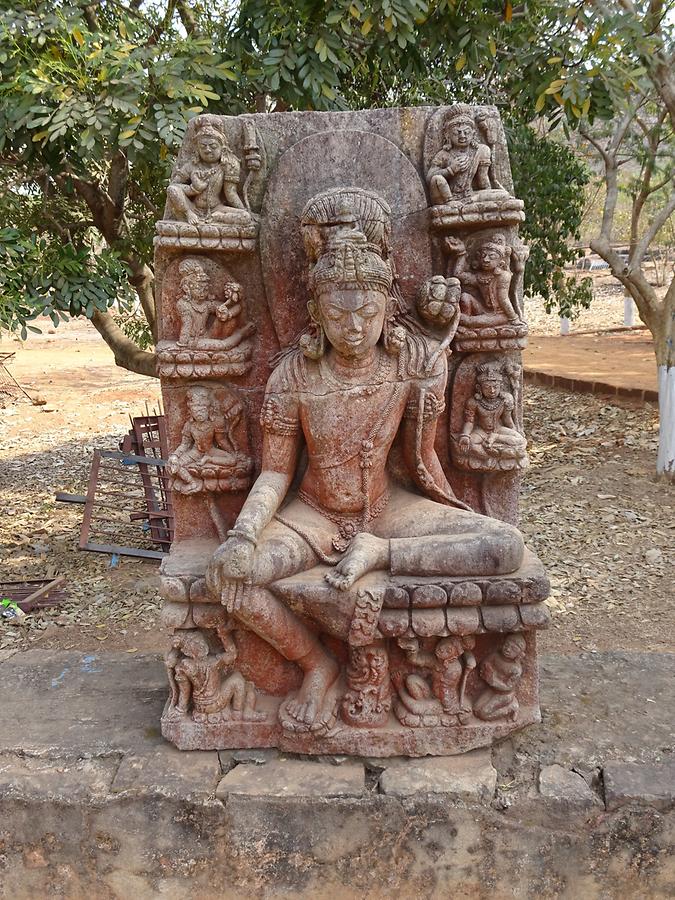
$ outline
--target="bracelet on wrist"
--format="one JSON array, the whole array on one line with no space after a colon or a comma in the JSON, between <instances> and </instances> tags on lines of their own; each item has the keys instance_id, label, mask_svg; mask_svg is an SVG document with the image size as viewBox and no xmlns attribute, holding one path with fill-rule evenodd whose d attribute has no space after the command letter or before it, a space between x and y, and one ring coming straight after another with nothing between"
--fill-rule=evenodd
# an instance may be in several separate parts
<instances>
[{"instance_id":1,"label":"bracelet on wrist","mask_svg":"<svg viewBox=\"0 0 675 900\"><path fill-rule=\"evenodd\" d=\"M251 532L235 527L227 532L227 537L238 537L243 539L249 542L255 547L257 547L257 540Z\"/></svg>"}]
</instances>

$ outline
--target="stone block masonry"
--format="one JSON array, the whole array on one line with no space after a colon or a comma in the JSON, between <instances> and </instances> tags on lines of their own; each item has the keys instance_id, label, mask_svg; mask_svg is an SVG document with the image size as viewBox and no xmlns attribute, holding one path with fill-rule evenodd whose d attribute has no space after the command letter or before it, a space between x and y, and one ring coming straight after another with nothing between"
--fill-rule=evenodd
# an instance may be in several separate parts
<instances>
[{"instance_id":1,"label":"stone block masonry","mask_svg":"<svg viewBox=\"0 0 675 900\"><path fill-rule=\"evenodd\" d=\"M0 709L0 896L2 900L44 897L118 899L168 897L208 900L266 898L434 898L438 897L541 898L575 897L590 900L658 900L672 896L675 879L672 742L674 659L670 654L624 653L590 654L578 658L547 656L542 661L543 722L486 750L422 760L331 755L310 758L269 750L183 753L168 745L148 722L164 706L163 665L157 657L30 650L0 662L2 683L11 686Z\"/></svg>"}]
</instances>

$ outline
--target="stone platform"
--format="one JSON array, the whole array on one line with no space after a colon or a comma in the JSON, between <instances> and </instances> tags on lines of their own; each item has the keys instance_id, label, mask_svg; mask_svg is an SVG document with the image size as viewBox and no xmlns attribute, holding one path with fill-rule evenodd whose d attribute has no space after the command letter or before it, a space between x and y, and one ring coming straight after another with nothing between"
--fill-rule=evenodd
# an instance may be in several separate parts
<instances>
[{"instance_id":1,"label":"stone platform","mask_svg":"<svg viewBox=\"0 0 675 900\"><path fill-rule=\"evenodd\" d=\"M38 897L155 898L337 898L578 898L603 900L665 898L675 894L675 734L674 654L616 653L544 657L542 665L542 721L492 748L457 757L410 760L328 756L311 759L270 751L180 752L163 741L156 726L167 694L162 661L155 656L33 651L0 661L4 692L0 720L0 897L15 900Z\"/></svg>"}]
</instances>

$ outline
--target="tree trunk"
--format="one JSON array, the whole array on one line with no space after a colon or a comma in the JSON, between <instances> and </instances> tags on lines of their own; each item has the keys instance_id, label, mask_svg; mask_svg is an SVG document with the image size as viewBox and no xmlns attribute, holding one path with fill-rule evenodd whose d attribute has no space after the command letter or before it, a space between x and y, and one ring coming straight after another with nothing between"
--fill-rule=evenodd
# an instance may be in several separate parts
<instances>
[{"instance_id":1,"label":"tree trunk","mask_svg":"<svg viewBox=\"0 0 675 900\"><path fill-rule=\"evenodd\" d=\"M659 437L659 445L657 457L657 477L670 481L675 483L675 280L673 280L664 299L657 326L652 331L654 339L657 364L660 420Z\"/></svg>"},{"instance_id":2,"label":"tree trunk","mask_svg":"<svg viewBox=\"0 0 675 900\"><path fill-rule=\"evenodd\" d=\"M141 350L137 345L124 334L109 314L96 310L91 318L92 323L113 352L116 365L138 374L158 378L156 354Z\"/></svg>"}]
</instances>

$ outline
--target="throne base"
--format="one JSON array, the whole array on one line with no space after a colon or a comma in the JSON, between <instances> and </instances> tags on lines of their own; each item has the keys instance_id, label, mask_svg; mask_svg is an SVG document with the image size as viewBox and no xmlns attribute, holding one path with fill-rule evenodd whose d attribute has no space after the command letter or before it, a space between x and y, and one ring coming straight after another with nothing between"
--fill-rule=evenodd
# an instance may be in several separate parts
<instances>
[{"instance_id":1,"label":"throne base","mask_svg":"<svg viewBox=\"0 0 675 900\"><path fill-rule=\"evenodd\" d=\"M276 718L281 698L266 696L259 698L257 708L268 714L268 720L263 722L234 721L215 723L197 723L187 716L178 719L170 715L168 703L161 721L162 736L181 750L209 750L274 748L286 752L314 755L330 754L383 757L398 756L420 757L428 755L453 755L489 745L524 727L541 721L538 701L521 707L515 720L490 723L474 719L464 725L423 727L413 728L400 724L392 712L384 726L360 728L349 726L339 721L329 733L324 736L287 731L281 727Z\"/></svg>"}]
</instances>

